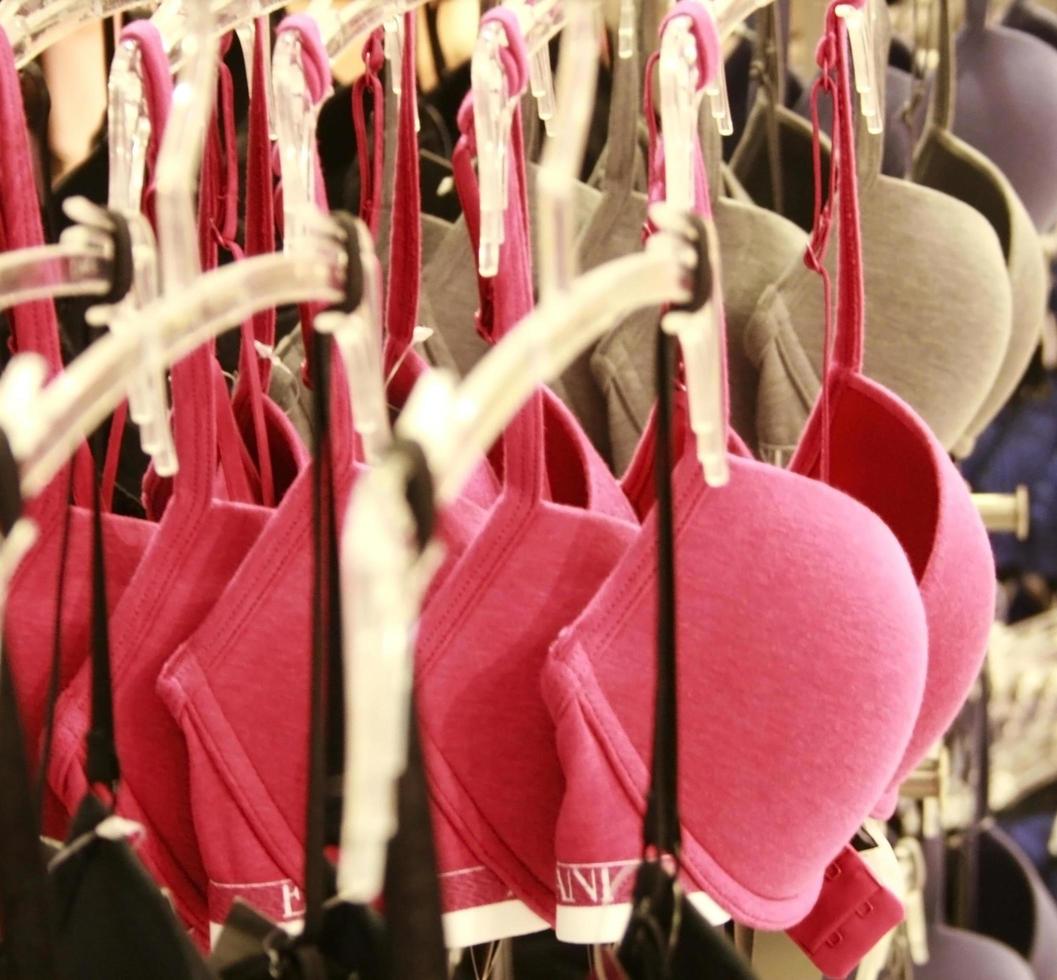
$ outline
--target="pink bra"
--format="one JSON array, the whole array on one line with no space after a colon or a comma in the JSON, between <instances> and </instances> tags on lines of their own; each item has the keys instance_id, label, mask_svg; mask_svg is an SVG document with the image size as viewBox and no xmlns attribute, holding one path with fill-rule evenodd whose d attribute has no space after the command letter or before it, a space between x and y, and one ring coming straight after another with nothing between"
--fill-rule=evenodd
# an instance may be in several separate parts
<instances>
[{"instance_id":1,"label":"pink bra","mask_svg":"<svg viewBox=\"0 0 1057 980\"><path fill-rule=\"evenodd\" d=\"M90 580L86 573L91 557L91 459L84 445L72 464L65 466L25 510L39 528L39 540L20 566L11 587L6 608L7 656L16 681L28 756L33 764L40 758L53 651L60 653L58 682L63 686L87 657L89 646ZM19 79L8 38L0 30L0 170L8 191L0 196L0 249L6 250L43 245L44 237L37 200ZM128 584L156 527L151 523L105 512L102 519L107 552L108 598L114 604ZM51 377L63 370L57 319L52 302L43 300L18 305L9 310L13 350L42 355ZM66 814L53 796L46 797L43 818L45 832L60 839L65 834ZM60 606L59 589L64 553L67 572Z\"/></svg>"},{"instance_id":2,"label":"pink bra","mask_svg":"<svg viewBox=\"0 0 1057 980\"><path fill-rule=\"evenodd\" d=\"M188 759L189 822L200 848L208 919L214 932L240 897L277 922L291 922L304 914L302 873L306 777L303 745L308 726L312 599L312 478L310 469L299 476L256 541L224 585L219 599L163 666L156 689ZM394 213L387 318L387 375L402 364L388 393L400 405L406 395L405 385L422 367L409 346L416 315L419 254L417 207L411 195L418 191L417 154L412 140L410 152L401 143L397 165L399 198L412 204ZM338 513L342 515L350 490L363 465L358 459L345 375L336 356L332 360L332 440ZM451 554L447 569L473 538L485 514L475 500L494 500L493 477L483 466L474 476L472 489L450 512L441 530ZM304 16L289 16L279 29L299 32L306 78L317 101L329 79L329 64L314 21ZM402 129L414 132L414 98L403 99ZM414 92L413 49L405 57L404 92ZM310 324L316 310L308 309L301 316Z\"/></svg>"},{"instance_id":3,"label":"pink bra","mask_svg":"<svg viewBox=\"0 0 1057 980\"><path fill-rule=\"evenodd\" d=\"M482 530L425 608L419 635L416 677L421 736L432 800L448 945L459 946L539 930L554 922L554 832L563 790L553 727L539 692L539 677L549 642L586 604L637 534L637 522L617 483L572 420L563 430L546 423L561 416L545 389L539 389L509 425L494 456L502 473L503 489ZM524 167L519 118L514 117L510 152L510 196L498 276L481 282L480 328L487 338L498 340L533 308ZM474 245L479 229L470 101L460 114L461 138L454 157L456 182ZM517 22L501 7L484 16L503 25L508 41L505 63L511 92L521 91L527 81L527 61Z\"/></svg>"},{"instance_id":4,"label":"pink bra","mask_svg":"<svg viewBox=\"0 0 1057 980\"><path fill-rule=\"evenodd\" d=\"M139 854L148 868L171 892L177 910L199 944L207 942L204 877L187 801L188 762L180 735L154 691L157 675L168 656L197 626L219 596L272 513L263 506L242 502L253 493L237 457L230 466L221 466L218 445L239 436L233 428L223 437L218 431L218 420L231 417L226 387L217 383L218 371L212 343L193 352L172 368L173 425L180 470L170 482L146 478L144 499L150 507L163 508L157 530L111 616L113 691L123 778L117 802L118 812L143 824L148 831ZM83 735L88 723L90 700L90 664L83 663L64 692L57 707L54 751L48 776L51 787L71 812L87 790ZM215 211L222 191L217 170L218 152L207 149L203 161L199 224L204 266L208 267L216 256ZM162 120L169 88L167 65L156 30L143 30L138 36L145 63L159 66L148 75L153 120Z\"/></svg>"},{"instance_id":5,"label":"pink bra","mask_svg":"<svg viewBox=\"0 0 1057 980\"><path fill-rule=\"evenodd\" d=\"M702 912L716 921L724 911L747 925L774 930L793 925L809 911L819 892L824 870L869 813L903 754L919 708L924 679L927 637L923 610L911 568L898 542L878 517L843 493L731 452L729 484L716 490L705 486L682 402L672 481L680 607L678 638L683 885ZM565 781L555 845L559 937L575 943L619 940L627 918L634 872L639 862L652 733L651 677L656 617L656 535L653 511L585 612L552 645L543 676L543 693L553 719ZM690 16L699 39L699 56L718 49L711 20L696 3L683 2L669 16ZM655 434L651 419L633 467L642 471ZM696 179L700 212L709 215L701 158ZM663 162L659 148L651 156L654 192ZM646 120L656 127L647 84ZM715 63L701 65L704 80Z\"/></svg>"},{"instance_id":6,"label":"pink bra","mask_svg":"<svg viewBox=\"0 0 1057 980\"><path fill-rule=\"evenodd\" d=\"M831 6L817 55L821 73L815 84L814 102L824 89L834 98L835 130L830 182L840 207L838 281L835 315L827 312L825 384L790 466L791 471L819 479L860 501L881 517L902 544L918 582L928 628L928 670L924 697L909 747L873 814L885 818L893 813L900 783L953 722L982 666L994 610L995 575L991 548L966 484L926 424L902 400L862 374L864 317L863 280L852 112L844 25ZM822 262L828 242L832 202L816 203L815 229L804 260L822 276L829 311L830 282Z\"/></svg>"}]
</instances>

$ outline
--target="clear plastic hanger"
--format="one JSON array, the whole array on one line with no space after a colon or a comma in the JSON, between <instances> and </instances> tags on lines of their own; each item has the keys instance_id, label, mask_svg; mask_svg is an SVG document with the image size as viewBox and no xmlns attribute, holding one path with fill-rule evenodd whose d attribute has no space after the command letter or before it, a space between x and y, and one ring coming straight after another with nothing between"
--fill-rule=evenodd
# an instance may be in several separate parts
<instances>
[{"instance_id":1,"label":"clear plastic hanger","mask_svg":"<svg viewBox=\"0 0 1057 980\"><path fill-rule=\"evenodd\" d=\"M320 105L329 92L324 92L318 103L313 101L303 66L301 38L297 31L281 31L276 40L272 57L272 75L274 87L275 125L283 194L283 246L286 251L295 250L308 232L308 226L318 212L315 190L316 130Z\"/></svg>"},{"instance_id":2,"label":"clear plastic hanger","mask_svg":"<svg viewBox=\"0 0 1057 980\"><path fill-rule=\"evenodd\" d=\"M567 20L562 36L557 85L561 113L549 130L537 182L541 295L545 297L570 286L577 273L576 234L573 194L582 164L594 106L598 68L598 26L599 4L593 0L570 0L567 4Z\"/></svg>"},{"instance_id":3,"label":"clear plastic hanger","mask_svg":"<svg viewBox=\"0 0 1057 980\"><path fill-rule=\"evenodd\" d=\"M162 372L203 343L236 326L262 308L319 301L333 304L342 298L345 266L344 236L333 226L329 236L297 255L260 255L209 272L178 295L164 295L149 306L139 309L127 329L113 329L76 358L42 390L25 402L22 416L14 421L8 435L21 468L23 493L28 497L40 492L69 459L86 436L114 411L144 368ZM5 372L27 373L30 380L38 375L37 355L29 353L13 356ZM157 324L154 360L149 360L144 331L134 328L145 317Z\"/></svg>"},{"instance_id":4,"label":"clear plastic hanger","mask_svg":"<svg viewBox=\"0 0 1057 980\"><path fill-rule=\"evenodd\" d=\"M710 113L720 134L725 136L733 134L733 122L727 89L725 71L716 71L712 79L707 82L704 89L710 108ZM699 0L706 5L718 24L718 3L714 0Z\"/></svg>"},{"instance_id":5,"label":"clear plastic hanger","mask_svg":"<svg viewBox=\"0 0 1057 980\"><path fill-rule=\"evenodd\" d=\"M151 133L145 97L139 44L127 39L117 46L108 84L109 203L129 215L139 211L146 171L146 153ZM171 62L179 63L192 52L197 28L206 30L211 43L228 30L236 30L247 64L248 71L252 71L253 21L277 5L266 0L213 0L206 8L210 17L195 28L189 19L195 15L192 5L184 0L163 0L151 17ZM168 399L164 374L144 368L140 381L129 392L130 415L139 428L142 447L153 458L156 471L161 475L172 475L178 466L168 416ZM141 326L131 326L136 310L157 298L158 270L156 262L151 270L153 287L148 283L133 291L120 309L101 314L102 321L124 329L142 329L149 335L145 341L145 359L152 364L159 359L152 339L156 325L141 318ZM145 257L141 269L151 268Z\"/></svg>"},{"instance_id":6,"label":"clear plastic hanger","mask_svg":"<svg viewBox=\"0 0 1057 980\"><path fill-rule=\"evenodd\" d=\"M669 315L668 322L679 338L682 351L691 427L695 434L698 454L707 484L714 486L724 486L729 479L726 437L726 407L723 389L722 300L720 284L718 246L714 226L706 221L713 274L712 297L701 310ZM694 202L694 163L697 153L699 105L710 80L700 78L701 58L690 18L681 16L670 19L662 35L658 68L665 161L665 201L680 210L692 210ZM710 73L722 73L722 64L709 66Z\"/></svg>"},{"instance_id":7,"label":"clear plastic hanger","mask_svg":"<svg viewBox=\"0 0 1057 980\"><path fill-rule=\"evenodd\" d=\"M151 4L142 0L25 0L21 3L5 0L0 5L0 26L5 32L14 52L17 67L22 68L50 46L76 31L79 27L129 10L142 8Z\"/></svg>"},{"instance_id":8,"label":"clear plastic hanger","mask_svg":"<svg viewBox=\"0 0 1057 980\"><path fill-rule=\"evenodd\" d=\"M875 135L882 133L884 120L880 107L878 85L879 72L884 69L876 63L876 48L873 42L875 10L872 0L853 0L836 6L836 13L844 22L848 31L850 48L853 62L855 86L859 96L861 111L866 120L868 132Z\"/></svg>"},{"instance_id":9,"label":"clear plastic hanger","mask_svg":"<svg viewBox=\"0 0 1057 980\"><path fill-rule=\"evenodd\" d=\"M58 297L103 295L108 292L112 281L113 231L107 213L80 196L64 202L64 213L77 223L65 230L57 244L15 250L0 254L0 309L33 300Z\"/></svg>"},{"instance_id":10,"label":"clear plastic hanger","mask_svg":"<svg viewBox=\"0 0 1057 980\"><path fill-rule=\"evenodd\" d=\"M313 0L305 12L319 24L321 36L329 58L334 61L358 39L362 39L380 28L388 27L394 36L386 40L386 57L393 64L394 90L398 92L400 75L398 59L402 56L402 44L397 43L400 20L403 14L424 5L427 0L355 0L339 5L329 0Z\"/></svg>"},{"instance_id":11,"label":"clear plastic hanger","mask_svg":"<svg viewBox=\"0 0 1057 980\"><path fill-rule=\"evenodd\" d=\"M382 272L369 230L362 221L356 220L354 229L358 239L358 252L364 291L361 303L357 309L349 313L332 310L323 311L316 316L313 324L318 332L332 334L343 361L354 410L354 426L362 442L366 462L372 465L380 460L392 441L392 434L386 395L381 341L382 335Z\"/></svg>"},{"instance_id":12,"label":"clear plastic hanger","mask_svg":"<svg viewBox=\"0 0 1057 980\"><path fill-rule=\"evenodd\" d=\"M480 235L478 265L481 276L490 277L497 273L500 247L503 241L503 219L508 197L507 176L507 154L513 117L519 94L510 92L499 51L508 44L504 29L498 22L482 24L475 46L471 64L471 72L480 195ZM506 0L503 6L517 15L530 63L534 63L540 53L546 54L549 41L565 24L563 0L539 0L535 4L522 0Z\"/></svg>"},{"instance_id":13,"label":"clear plastic hanger","mask_svg":"<svg viewBox=\"0 0 1057 980\"><path fill-rule=\"evenodd\" d=\"M382 893L388 843L397 828L396 782L406 767L415 626L428 585L441 563L441 546L435 542L421 552L416 546L415 522L406 495L409 477L407 456L391 452L357 481L350 498L343 529L341 566L346 622L352 624L346 635L344 662L346 737L341 845L337 871L337 892L343 900L370 903Z\"/></svg>"},{"instance_id":14,"label":"clear plastic hanger","mask_svg":"<svg viewBox=\"0 0 1057 980\"><path fill-rule=\"evenodd\" d=\"M273 53L277 141L282 177L284 217L284 252L294 253L326 232L330 222L316 204L315 185L317 166L316 131L319 108L326 93L314 103L305 75L300 37L297 31L280 32ZM356 221L354 230L359 242L358 254L364 285L364 303L354 312L322 311L315 320L315 329L333 334L343 358L349 388L355 408L354 423L370 463L379 456L391 437L384 387L381 351L382 321L382 274L367 227Z\"/></svg>"}]
</instances>

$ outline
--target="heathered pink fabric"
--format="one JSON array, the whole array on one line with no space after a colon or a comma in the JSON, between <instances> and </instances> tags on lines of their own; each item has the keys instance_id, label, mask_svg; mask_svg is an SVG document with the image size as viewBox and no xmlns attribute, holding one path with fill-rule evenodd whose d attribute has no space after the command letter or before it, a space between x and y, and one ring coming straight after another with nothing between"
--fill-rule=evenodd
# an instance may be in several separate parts
<instances>
[{"instance_id":1,"label":"heathered pink fabric","mask_svg":"<svg viewBox=\"0 0 1057 980\"><path fill-rule=\"evenodd\" d=\"M502 492L480 533L424 610L417 651L417 686L422 738L432 799L445 913L476 920L471 930L480 942L525 929L510 919L494 918L489 908L515 898L543 921L554 923L554 834L562 792L562 779L552 725L539 691L539 678L548 645L561 628L579 613L636 535L638 524L618 485L567 412L559 412L545 389L539 389L506 429L498 454L503 480ZM533 307L524 165L519 118L514 119L510 150L510 193L498 276L481 281L480 329L488 339L501 343L504 335ZM479 226L469 100L460 114L461 138L455 156L456 182L475 248ZM515 19L499 8L485 16L502 24L510 42L506 66L512 93L524 88L527 62Z\"/></svg>"},{"instance_id":2,"label":"heathered pink fabric","mask_svg":"<svg viewBox=\"0 0 1057 980\"><path fill-rule=\"evenodd\" d=\"M680 805L683 822L683 877L688 892L703 891L740 922L766 929L788 928L809 911L819 891L825 867L847 842L879 796L906 746L920 703L925 669L926 633L923 610L909 562L895 538L876 515L839 491L730 453L730 483L716 490L704 484L681 397L673 486L679 602ZM629 901L635 866L640 858L653 718L651 675L656 621L655 534L653 513L583 615L554 642L544 670L543 693L555 724L566 784L555 841L559 905L581 910ZM670 15L693 17L698 31L714 29L698 4L680 2ZM708 215L703 167L698 165L696 182L701 213ZM662 159L654 153L654 188ZM643 442L655 438L651 421Z\"/></svg>"},{"instance_id":3,"label":"heathered pink fabric","mask_svg":"<svg viewBox=\"0 0 1057 980\"><path fill-rule=\"evenodd\" d=\"M982 665L994 611L995 570L986 533L964 480L926 424L899 398L862 374L864 326L863 271L855 167L855 150L845 25L831 6L819 52L820 68L834 81L835 133L831 186L837 187L839 252L837 305L828 326L825 386L789 469L820 479L852 496L882 517L904 548L917 579L928 625L928 672L924 698L911 741L874 813L885 818L894 811L899 784L948 728L965 701ZM811 264L811 250L824 255L830 216L824 211L817 222L807 259Z\"/></svg>"},{"instance_id":4,"label":"heathered pink fabric","mask_svg":"<svg viewBox=\"0 0 1057 980\"><path fill-rule=\"evenodd\" d=\"M203 622L169 659L158 679L157 692L180 731L190 762L189 789L194 830L201 848L210 923L221 924L235 899L243 898L276 921L292 921L303 914L302 879L310 666L311 661L312 481L308 470L301 474ZM408 348L416 318L419 260L418 217L411 193L417 188L417 152L413 142L398 153L398 200L409 199L413 206L394 209L387 321L388 330L387 373L401 360L405 366L389 389L390 401L400 406L421 363ZM349 397L339 356L333 357L331 433L339 516L363 464L358 459ZM317 101L328 79L326 57L314 22L304 16L287 17L279 30L299 32L307 80ZM440 578L473 537L485 511L468 496L454 507L441 528L452 555ZM476 499L494 500L493 477L483 467L471 481ZM402 129L412 133L414 99L403 99ZM404 92L414 92L414 75L404 75ZM415 63L412 51L404 63L412 71ZM320 183L317 200L324 205Z\"/></svg>"}]
</instances>

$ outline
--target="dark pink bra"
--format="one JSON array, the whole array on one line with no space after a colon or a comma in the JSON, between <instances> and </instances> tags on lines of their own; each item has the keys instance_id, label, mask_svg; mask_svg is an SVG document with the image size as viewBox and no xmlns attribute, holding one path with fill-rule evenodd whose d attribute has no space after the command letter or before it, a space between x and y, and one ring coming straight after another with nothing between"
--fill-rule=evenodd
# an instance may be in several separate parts
<instances>
[{"instance_id":1,"label":"dark pink bra","mask_svg":"<svg viewBox=\"0 0 1057 980\"><path fill-rule=\"evenodd\" d=\"M725 911L747 925L773 930L789 927L808 913L820 890L823 874L883 792L904 751L920 705L926 662L925 617L911 568L899 543L876 515L840 491L731 453L729 483L721 488L706 487L682 405L673 486L678 583L680 798L683 825L682 878L692 900L715 922ZM656 617L656 535L652 510L634 541L582 615L553 644L544 670L544 696L553 718L565 781L556 839L557 923L559 937L576 943L619 940L629 912L633 873L639 862L652 733L651 667ZM683 2L668 17L690 16L699 38L699 58L717 48L712 21L697 3ZM655 433L652 419L632 467L644 473ZM710 216L701 159L696 178L701 214ZM654 197L663 160L659 146L651 156ZM648 84L646 119L655 125ZM702 84L716 66L703 61Z\"/></svg>"},{"instance_id":2,"label":"dark pink bra","mask_svg":"<svg viewBox=\"0 0 1057 980\"><path fill-rule=\"evenodd\" d=\"M830 180L839 208L838 290L832 315L829 275L822 263L830 232L833 199L816 203L815 226L805 261L821 275L827 298L826 353L823 389L790 466L791 471L820 479L866 505L886 522L905 550L917 580L928 625L928 671L924 698L911 741L874 814L885 818L894 811L899 785L954 720L981 668L994 611L995 572L989 542L965 482L928 427L901 399L862 374L864 324L863 273L855 167L854 124L850 97L846 28L831 6L817 56L821 71L812 97L816 106L823 90L834 99L835 134ZM819 133L815 128L817 161Z\"/></svg>"},{"instance_id":3,"label":"dark pink bra","mask_svg":"<svg viewBox=\"0 0 1057 980\"><path fill-rule=\"evenodd\" d=\"M157 680L157 693L187 759L185 793L190 796L189 829L197 839L202 864L203 910L213 928L224 922L233 902L241 897L277 922L292 922L304 913L302 874L306 777L302 750L308 725L313 565L311 471L305 471L297 479L241 562L218 590L221 596L165 663ZM394 211L387 309L387 374L402 365L388 393L398 406L406 395L401 387L421 366L409 347L416 318L419 259L416 150L413 137L400 143L396 160L398 200L408 202ZM339 515L364 464L359 460L345 375L337 356L332 358L332 418L330 430ZM472 479L470 491L452 508L442 528L451 556L439 580L474 537L485 513L475 500L494 500L493 475L481 466ZM280 30L299 32L306 78L317 102L329 80L329 67L315 22L304 16L286 17ZM401 132L414 134L414 96L402 100ZM413 47L405 55L404 93L414 93ZM310 324L316 309L304 309L301 317ZM316 201L325 206L319 182Z\"/></svg>"},{"instance_id":4,"label":"dark pink bra","mask_svg":"<svg viewBox=\"0 0 1057 980\"><path fill-rule=\"evenodd\" d=\"M511 422L492 456L502 473L503 489L482 530L424 609L417 650L417 687L423 745L432 799L448 944L465 945L538 930L554 922L554 839L563 787L552 723L540 694L539 679L548 646L561 628L579 614L637 534L637 521L619 486L576 423L547 390L540 387ZM498 341L533 308L528 212L520 122L516 112L511 132L509 199L498 276L480 280L479 330L490 340ZM454 157L456 181L473 244L477 246L479 198L472 163L474 148L470 101L460 114L461 138ZM510 46L503 49L510 92L521 92L527 82L527 59L517 23L509 11L498 7L484 17L503 26Z\"/></svg>"},{"instance_id":5,"label":"dark pink bra","mask_svg":"<svg viewBox=\"0 0 1057 980\"><path fill-rule=\"evenodd\" d=\"M241 447L227 466L218 446L241 443L211 342L172 367L173 427L180 469L170 481L147 475L144 496L149 508L162 509L157 530L111 615L113 691L123 778L117 802L118 812L143 824L148 829L140 854L147 867L171 893L179 913L198 943L206 944L205 878L191 819L187 792L188 762L180 735L154 690L159 670L172 652L195 629L218 598L273 511L245 500L254 498ZM91 679L89 664L83 663L72 678L57 706L54 751L48 775L51 787L71 812L87 789L83 735L89 720ZM215 131L211 133L203 159L199 214L200 244L206 269L216 260L216 218L232 188L223 186ZM149 105L155 126L164 119L171 92L169 68L156 31L142 27L137 34L147 72Z\"/></svg>"}]
</instances>

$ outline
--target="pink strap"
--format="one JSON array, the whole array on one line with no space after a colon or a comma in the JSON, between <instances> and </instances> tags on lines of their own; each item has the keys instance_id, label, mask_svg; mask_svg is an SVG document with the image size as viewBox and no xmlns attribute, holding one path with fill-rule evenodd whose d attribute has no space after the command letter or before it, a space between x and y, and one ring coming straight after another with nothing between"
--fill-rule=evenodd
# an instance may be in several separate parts
<instances>
[{"instance_id":1,"label":"pink strap","mask_svg":"<svg viewBox=\"0 0 1057 980\"><path fill-rule=\"evenodd\" d=\"M480 304L476 326L483 337L493 343L502 339L534 306L524 150L519 106L512 119L508 186L510 195L504 216L504 237L497 275L491 278L478 277ZM534 501L545 496L547 482L542 391L537 390L507 427L501 440L504 491ZM475 151L472 92L464 101L458 115L461 135L452 158L455 180L475 255L479 246L480 230L479 214L480 194L473 162ZM528 61L517 21L505 8L493 8L481 21L495 20L502 23L510 45L501 55L511 97L521 96L528 82Z\"/></svg>"},{"instance_id":2,"label":"pink strap","mask_svg":"<svg viewBox=\"0 0 1057 980\"><path fill-rule=\"evenodd\" d=\"M309 93L314 104L322 100L331 80L329 59L316 20L307 14L292 14L284 17L276 33L295 32L300 36L302 66Z\"/></svg>"},{"instance_id":3,"label":"pink strap","mask_svg":"<svg viewBox=\"0 0 1057 980\"><path fill-rule=\"evenodd\" d=\"M217 462L217 409L228 406L226 396L222 405L217 403L215 383L219 368L213 353L213 343L199 348L172 367L173 424L174 442L180 466L171 487L174 500L187 507L204 506L212 498ZM147 151L144 209L154 221L155 178L159 152L170 113L173 89L170 65L158 30L146 20L128 25L122 32L122 40L133 40L139 45L145 100L152 131ZM203 155L199 204L199 245L204 270L214 267L217 259L216 229L229 223L218 216L226 212L217 204L222 196L220 181L221 166L216 124L209 129ZM229 463L229 486L234 486L236 492L248 492L242 462L235 447L229 445L223 454L225 460L238 459L238 466ZM157 516L157 506L164 503L165 493L148 493L147 488L159 479L150 469L145 479L144 501L150 516Z\"/></svg>"},{"instance_id":4,"label":"pink strap","mask_svg":"<svg viewBox=\"0 0 1057 980\"><path fill-rule=\"evenodd\" d=\"M821 276L825 317L823 382L820 396L790 466L800 473L818 459L820 478L828 481L830 469L830 423L834 393L845 376L861 374L863 360L864 296L854 134L847 55L847 39L845 23L835 14L836 1L827 12L825 33L819 43L815 55L821 71L812 86L811 101L813 132L814 216L812 234L804 258L806 265ZM824 91L834 102L833 121L834 131L829 180L829 197L823 198L819 101ZM834 311L831 278L824 264L832 226L832 211L834 196L840 205L837 303Z\"/></svg>"},{"instance_id":5,"label":"pink strap","mask_svg":"<svg viewBox=\"0 0 1057 980\"><path fill-rule=\"evenodd\" d=\"M483 15L480 22L481 28L490 23L498 23L503 27L507 40L507 47L500 52L508 79L508 87L511 97L523 95L528 84L530 71L528 54L525 42L516 13L509 8L497 5Z\"/></svg>"},{"instance_id":6,"label":"pink strap","mask_svg":"<svg viewBox=\"0 0 1057 980\"><path fill-rule=\"evenodd\" d=\"M3 88L0 105L0 168L6 191L0 195L0 233L3 237L2 248L6 251L43 245L45 240L39 212L35 173L30 152L20 84L12 50L6 36L0 31L0 84ZM57 319L51 301L35 301L20 304L9 311L12 331L12 350L37 352L46 360L49 378L61 371L63 366Z\"/></svg>"},{"instance_id":7,"label":"pink strap","mask_svg":"<svg viewBox=\"0 0 1057 980\"><path fill-rule=\"evenodd\" d=\"M157 226L154 177L163 132L167 123L172 94L171 70L157 27L148 19L130 23L122 32L121 40L135 42L139 55L141 76L144 80L144 92L147 105L148 116L153 122L150 128L145 164L145 177L141 199L141 209L156 232ZM127 422L127 405L123 403L113 414L101 482L101 497L106 510L111 509L123 438Z\"/></svg>"},{"instance_id":8,"label":"pink strap","mask_svg":"<svg viewBox=\"0 0 1057 980\"><path fill-rule=\"evenodd\" d=\"M245 253L248 257L275 252L274 190L272 185L271 148L269 129L266 67L264 61L270 54L268 19L260 18L256 21L253 72L250 88L245 215ZM271 373L271 357L258 354L256 347L258 343L269 349L275 344L275 309L270 307L254 314L249 323L242 324L238 379L233 399L236 408L245 402L249 407L253 429L256 459L259 465L262 503L269 507L275 504L274 477L264 405L264 399Z\"/></svg>"},{"instance_id":9,"label":"pink strap","mask_svg":"<svg viewBox=\"0 0 1057 980\"><path fill-rule=\"evenodd\" d=\"M384 61L383 29L378 29L368 39L363 48L364 73L354 84L352 92L352 108L360 181L360 197L359 216L367 225L373 235L377 236L383 194L382 187L384 144L385 93L380 74ZM369 91L373 110L373 132L369 137L366 116L365 99Z\"/></svg>"},{"instance_id":10,"label":"pink strap","mask_svg":"<svg viewBox=\"0 0 1057 980\"><path fill-rule=\"evenodd\" d=\"M844 370L861 374L863 357L864 303L861 239L854 140L854 117L851 103L846 26L834 11L838 3L834 0L827 14L826 31L817 48L816 57L820 70L812 91L813 135L815 162L815 222L805 261L822 276L828 290L828 275L823 264L830 236L834 196L840 207L838 267L838 292L835 322L831 324L831 305L827 303L827 335L825 376ZM828 92L834 101L834 143L831 155L830 196L823 202L820 159L820 132L818 104L822 92Z\"/></svg>"}]
</instances>

